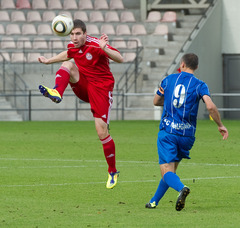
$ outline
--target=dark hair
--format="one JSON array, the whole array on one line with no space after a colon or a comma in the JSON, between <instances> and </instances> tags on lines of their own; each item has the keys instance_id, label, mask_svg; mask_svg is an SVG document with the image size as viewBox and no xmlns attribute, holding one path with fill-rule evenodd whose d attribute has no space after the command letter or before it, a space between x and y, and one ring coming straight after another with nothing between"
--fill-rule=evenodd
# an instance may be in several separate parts
<instances>
[{"instance_id":1,"label":"dark hair","mask_svg":"<svg viewBox=\"0 0 240 228\"><path fill-rule=\"evenodd\" d=\"M86 26L84 22L78 19L76 19L73 21L74 27L75 28L81 28L84 34L86 31Z\"/></svg>"},{"instance_id":2,"label":"dark hair","mask_svg":"<svg viewBox=\"0 0 240 228\"><path fill-rule=\"evenodd\" d=\"M189 68L193 70L196 70L198 66L198 56L193 53L188 53L184 55L183 56L181 60L181 62L184 62L185 63L187 68Z\"/></svg>"}]
</instances>

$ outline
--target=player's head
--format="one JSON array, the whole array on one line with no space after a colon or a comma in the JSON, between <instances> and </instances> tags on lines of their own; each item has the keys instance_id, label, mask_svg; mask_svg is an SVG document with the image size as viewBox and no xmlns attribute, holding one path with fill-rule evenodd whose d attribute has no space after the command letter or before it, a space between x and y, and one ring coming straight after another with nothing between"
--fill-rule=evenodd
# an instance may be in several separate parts
<instances>
[{"instance_id":1,"label":"player's head","mask_svg":"<svg viewBox=\"0 0 240 228\"><path fill-rule=\"evenodd\" d=\"M74 26L70 34L71 41L73 42L74 46L78 48L79 47L83 46L85 44L86 40L86 26L84 22L78 19L77 19L73 21L74 25Z\"/></svg>"},{"instance_id":2,"label":"player's head","mask_svg":"<svg viewBox=\"0 0 240 228\"><path fill-rule=\"evenodd\" d=\"M73 29L77 28L81 28L84 34L86 31L86 25L85 24L82 20L76 19L73 21L74 26Z\"/></svg>"},{"instance_id":3,"label":"player's head","mask_svg":"<svg viewBox=\"0 0 240 228\"><path fill-rule=\"evenodd\" d=\"M182 59L181 57L180 68L183 67L188 68L194 71L195 70L198 68L198 56L193 53L188 53L184 55L183 55Z\"/></svg>"}]
</instances>

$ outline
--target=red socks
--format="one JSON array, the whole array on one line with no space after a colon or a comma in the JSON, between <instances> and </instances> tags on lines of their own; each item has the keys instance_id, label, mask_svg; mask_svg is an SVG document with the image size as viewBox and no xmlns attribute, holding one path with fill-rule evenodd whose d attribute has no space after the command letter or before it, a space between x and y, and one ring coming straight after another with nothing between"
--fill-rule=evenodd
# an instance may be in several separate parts
<instances>
[{"instance_id":1,"label":"red socks","mask_svg":"<svg viewBox=\"0 0 240 228\"><path fill-rule=\"evenodd\" d=\"M115 163L116 163L115 160L115 144L113 140L109 134L105 139L101 139L101 140L103 147L105 157L109 167L108 166L108 171L109 173L113 172L117 172L116 166Z\"/></svg>"},{"instance_id":2,"label":"red socks","mask_svg":"<svg viewBox=\"0 0 240 228\"><path fill-rule=\"evenodd\" d=\"M70 77L70 73L68 69L65 67L60 67L60 69L56 72L55 83L55 88L59 93L61 96L62 97L65 90L68 85Z\"/></svg>"}]
</instances>

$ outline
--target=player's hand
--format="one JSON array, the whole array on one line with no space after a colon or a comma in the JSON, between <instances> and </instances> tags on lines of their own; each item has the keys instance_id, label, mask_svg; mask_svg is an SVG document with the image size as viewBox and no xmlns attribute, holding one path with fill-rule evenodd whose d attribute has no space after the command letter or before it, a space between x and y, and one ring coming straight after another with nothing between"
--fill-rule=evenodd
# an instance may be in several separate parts
<instances>
[{"instance_id":1,"label":"player's hand","mask_svg":"<svg viewBox=\"0 0 240 228\"><path fill-rule=\"evenodd\" d=\"M220 133L223 137L223 140L226 140L228 137L228 131L226 127L224 126L220 127L218 127L218 129Z\"/></svg>"},{"instance_id":2,"label":"player's hand","mask_svg":"<svg viewBox=\"0 0 240 228\"><path fill-rule=\"evenodd\" d=\"M39 62L45 64L49 64L49 62L47 58L43 56L40 56L38 59Z\"/></svg>"},{"instance_id":3,"label":"player's hand","mask_svg":"<svg viewBox=\"0 0 240 228\"><path fill-rule=\"evenodd\" d=\"M102 50L104 50L109 40L107 35L106 34L102 34L102 35L99 40L99 45Z\"/></svg>"}]
</instances>

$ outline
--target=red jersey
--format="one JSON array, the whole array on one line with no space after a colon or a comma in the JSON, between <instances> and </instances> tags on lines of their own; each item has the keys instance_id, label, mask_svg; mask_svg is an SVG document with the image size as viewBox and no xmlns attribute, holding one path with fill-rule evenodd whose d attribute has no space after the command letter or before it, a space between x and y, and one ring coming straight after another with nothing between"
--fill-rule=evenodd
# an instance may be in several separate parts
<instances>
[{"instance_id":1,"label":"red jersey","mask_svg":"<svg viewBox=\"0 0 240 228\"><path fill-rule=\"evenodd\" d=\"M73 58L78 68L80 73L80 77L84 77L88 82L95 85L99 87L105 87L113 89L114 83L114 79L113 75L110 70L109 63L109 56L100 48L99 43L99 39L91 36L87 35L86 41L84 45L76 49L71 41L68 45L68 58ZM117 51L119 51L114 48L107 44L107 48Z\"/></svg>"}]
</instances>

